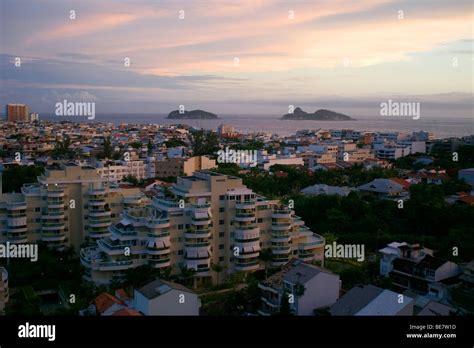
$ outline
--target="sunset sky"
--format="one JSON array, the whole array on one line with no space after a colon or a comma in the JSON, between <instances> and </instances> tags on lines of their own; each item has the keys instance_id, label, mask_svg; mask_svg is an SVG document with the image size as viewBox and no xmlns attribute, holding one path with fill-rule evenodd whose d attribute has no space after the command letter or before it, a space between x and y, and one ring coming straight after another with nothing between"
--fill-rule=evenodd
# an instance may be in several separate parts
<instances>
[{"instance_id":1,"label":"sunset sky","mask_svg":"<svg viewBox=\"0 0 474 348\"><path fill-rule=\"evenodd\" d=\"M473 66L473 0L423 0L389 1L376 0L284 1L275 0L127 1L66 1L0 0L0 54L1 75L0 104L11 102L27 103L33 111L54 113L54 104L65 99L72 101L96 101L96 112L112 112L167 113L182 103L188 109L200 108L221 114L286 113L289 104L299 105L310 111L323 107L351 114L375 114L381 102L391 99L417 101L433 116L472 116ZM14 67L15 56L22 59L22 67ZM123 66L125 57L130 58L130 67ZM71 9L75 11L76 19L69 19ZM179 19L181 9L185 18ZM237 56L238 66L233 63Z\"/></svg>"}]
</instances>

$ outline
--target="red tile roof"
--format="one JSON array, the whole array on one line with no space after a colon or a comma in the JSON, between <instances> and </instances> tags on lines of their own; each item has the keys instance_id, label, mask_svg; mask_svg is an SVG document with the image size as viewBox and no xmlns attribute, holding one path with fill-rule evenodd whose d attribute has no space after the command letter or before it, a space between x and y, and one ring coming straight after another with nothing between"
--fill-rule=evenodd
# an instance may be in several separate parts
<instances>
[{"instance_id":1,"label":"red tile roof","mask_svg":"<svg viewBox=\"0 0 474 348\"><path fill-rule=\"evenodd\" d=\"M93 302L94 303L96 307L96 311L101 314L105 312L108 309L115 304L124 304L124 302L116 298L116 297L104 292L94 299Z\"/></svg>"}]
</instances>

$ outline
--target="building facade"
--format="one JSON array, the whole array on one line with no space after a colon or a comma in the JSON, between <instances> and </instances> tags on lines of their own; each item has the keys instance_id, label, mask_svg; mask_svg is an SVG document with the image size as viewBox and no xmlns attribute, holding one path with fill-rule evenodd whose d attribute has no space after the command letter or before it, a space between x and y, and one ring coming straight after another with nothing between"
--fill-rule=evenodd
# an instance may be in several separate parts
<instances>
[{"instance_id":1,"label":"building facade","mask_svg":"<svg viewBox=\"0 0 474 348\"><path fill-rule=\"evenodd\" d=\"M260 258L261 249L269 249L271 253L271 265L277 266L283 265L293 258L298 258L307 262L323 262L324 248L324 238L314 233L304 226L304 222L287 207L259 196L242 184L242 179L207 171L202 171L186 177L178 177L177 183L172 186L166 197L154 197L149 205L126 210L122 214L122 220L110 227L111 237L98 241L97 246L81 250L81 260L86 269L86 278L97 283L107 283L116 278L120 279L127 270L146 264L162 269L170 268L172 273L178 273L184 268L193 269L197 283L216 281L217 277L224 276L212 271L212 264L220 264L227 274L238 272L250 272L263 268L265 264Z\"/></svg>"}]
</instances>

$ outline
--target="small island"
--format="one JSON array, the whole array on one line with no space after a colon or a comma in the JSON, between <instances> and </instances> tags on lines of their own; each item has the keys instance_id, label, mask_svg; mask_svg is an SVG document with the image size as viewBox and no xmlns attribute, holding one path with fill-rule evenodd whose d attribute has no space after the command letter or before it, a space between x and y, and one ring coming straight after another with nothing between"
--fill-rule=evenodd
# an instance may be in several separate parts
<instances>
[{"instance_id":1,"label":"small island","mask_svg":"<svg viewBox=\"0 0 474 348\"><path fill-rule=\"evenodd\" d=\"M312 113L308 113L304 111L299 107L295 108L293 113L286 114L280 119L289 120L307 120L330 121L349 121L354 119L346 115L332 111L324 109L320 109Z\"/></svg>"},{"instance_id":2,"label":"small island","mask_svg":"<svg viewBox=\"0 0 474 348\"><path fill-rule=\"evenodd\" d=\"M167 119L219 119L219 117L215 114L201 110L184 111L183 113L180 113L179 110L174 110L168 114Z\"/></svg>"}]
</instances>

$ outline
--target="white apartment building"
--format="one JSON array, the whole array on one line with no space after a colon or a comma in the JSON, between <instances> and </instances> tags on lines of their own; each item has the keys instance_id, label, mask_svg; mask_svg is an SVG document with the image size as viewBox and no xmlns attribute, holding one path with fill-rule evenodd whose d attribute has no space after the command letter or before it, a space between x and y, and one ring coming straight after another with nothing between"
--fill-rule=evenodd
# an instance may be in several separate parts
<instances>
[{"instance_id":1,"label":"white apartment building","mask_svg":"<svg viewBox=\"0 0 474 348\"><path fill-rule=\"evenodd\" d=\"M261 296L262 305L259 311L259 315L271 315L279 312L282 301L286 300L283 294L292 295L293 301L289 302L291 312L296 315L303 316L314 315L314 310L322 307L329 306L335 303L339 297L341 283L339 275L333 273L326 269L307 264L299 260L293 260L284 266L282 270L263 281L258 285L261 290Z\"/></svg>"},{"instance_id":2,"label":"white apartment building","mask_svg":"<svg viewBox=\"0 0 474 348\"><path fill-rule=\"evenodd\" d=\"M117 184L109 183L98 175L94 167L82 167L72 164L67 164L60 167L53 167L47 168L44 174L38 177L38 183L24 185L21 193L8 193L0 196L0 242L23 243L35 243L41 241L51 247L60 248L67 246L74 246L78 251L81 244L87 239L97 239L109 235L109 225L118 219L124 206L132 205L134 200L141 200L138 188L120 188Z\"/></svg>"},{"instance_id":3,"label":"white apartment building","mask_svg":"<svg viewBox=\"0 0 474 348\"><path fill-rule=\"evenodd\" d=\"M147 316L198 316L201 302L197 294L191 290L179 284L157 279L139 289L134 290L133 308Z\"/></svg>"},{"instance_id":4,"label":"white apartment building","mask_svg":"<svg viewBox=\"0 0 474 348\"><path fill-rule=\"evenodd\" d=\"M270 170L271 166L279 164L280 165L295 165L304 166L304 161L302 157L290 156L283 156L279 157L275 156L274 158L269 157L267 161L268 162L263 163L263 169L267 171Z\"/></svg>"},{"instance_id":5,"label":"white apartment building","mask_svg":"<svg viewBox=\"0 0 474 348\"><path fill-rule=\"evenodd\" d=\"M147 169L147 164L142 160L132 160L128 161L106 161L108 162L101 161L97 162L97 171L100 176L105 179L109 181L118 182L122 181L124 177L129 176L133 176L139 180L147 178L147 172L150 172L150 169ZM153 160L152 166L154 166L154 162Z\"/></svg>"},{"instance_id":6,"label":"white apartment building","mask_svg":"<svg viewBox=\"0 0 474 348\"><path fill-rule=\"evenodd\" d=\"M96 283L107 283L115 278L120 279L127 270L147 264L157 268L171 268L172 273L179 273L182 268L194 269L197 283L216 281L217 276L211 269L211 264L219 264L225 267L227 274L238 272L250 272L262 268L264 264L259 259L261 249L271 249L273 267L283 265L293 258L298 258L307 262L323 262L324 246L324 238L310 231L299 217L295 216L292 210L273 201L266 201L242 184L242 179L208 171L197 172L192 176L178 177L177 183L171 187L172 198L165 199L154 197L151 204L142 207L130 208L123 212L121 220L110 227L111 237L99 240L97 246L81 250L81 262L86 268L86 278Z\"/></svg>"}]
</instances>

